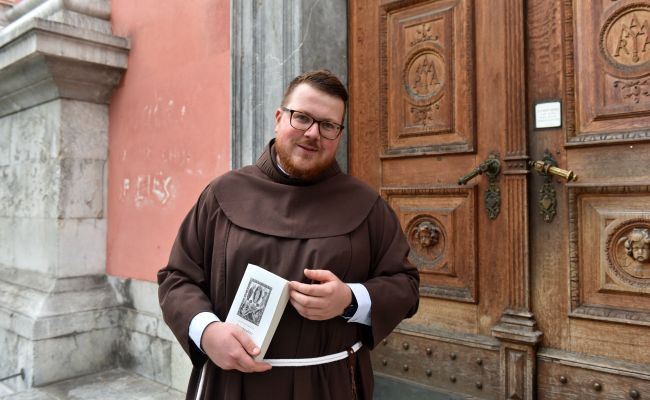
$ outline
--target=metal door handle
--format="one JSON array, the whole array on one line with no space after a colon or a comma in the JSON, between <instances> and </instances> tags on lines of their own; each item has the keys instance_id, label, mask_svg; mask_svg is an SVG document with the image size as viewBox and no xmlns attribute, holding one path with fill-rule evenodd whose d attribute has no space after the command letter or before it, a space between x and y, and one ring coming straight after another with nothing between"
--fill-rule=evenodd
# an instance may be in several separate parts
<instances>
[{"instance_id":1,"label":"metal door handle","mask_svg":"<svg viewBox=\"0 0 650 400\"><path fill-rule=\"evenodd\" d=\"M477 176L485 173L488 179L495 178L500 172L500 162L495 154L490 154L487 160L483 162L477 167L467 174L458 179L458 185L464 185L472 179Z\"/></svg>"},{"instance_id":2,"label":"metal door handle","mask_svg":"<svg viewBox=\"0 0 650 400\"><path fill-rule=\"evenodd\" d=\"M554 162L549 160L545 157L544 161L529 161L529 165L543 175L554 175L560 177L564 179L568 182L572 181L576 181L579 177L571 170L566 170L558 168Z\"/></svg>"},{"instance_id":3,"label":"metal door handle","mask_svg":"<svg viewBox=\"0 0 650 400\"><path fill-rule=\"evenodd\" d=\"M493 153L488 156L488 159L483 162L467 174L458 179L458 185L464 185L472 179L479 175L485 174L487 176L489 184L485 194L485 204L488 218L494 220L500 212L500 190L497 183L497 178L501 169L501 164L496 154Z\"/></svg>"},{"instance_id":4,"label":"metal door handle","mask_svg":"<svg viewBox=\"0 0 650 400\"><path fill-rule=\"evenodd\" d=\"M564 179L568 182L577 180L578 176L572 171L559 168L556 161L548 150L546 150L544 157L541 161L529 161L528 164L540 174L545 179L539 191L540 195L538 205L545 222L551 223L557 211L557 199L556 191L553 185L553 176L557 176Z\"/></svg>"}]
</instances>

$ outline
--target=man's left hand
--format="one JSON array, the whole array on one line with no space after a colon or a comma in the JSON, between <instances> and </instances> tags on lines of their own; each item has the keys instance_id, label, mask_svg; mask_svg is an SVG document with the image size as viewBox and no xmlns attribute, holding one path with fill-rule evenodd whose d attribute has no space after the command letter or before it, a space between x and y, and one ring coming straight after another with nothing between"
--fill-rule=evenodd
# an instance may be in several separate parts
<instances>
[{"instance_id":1,"label":"man's left hand","mask_svg":"<svg viewBox=\"0 0 650 400\"><path fill-rule=\"evenodd\" d=\"M335 274L328 270L315 270L305 269L304 273L307 278L320 283L308 284L302 283L295 281L290 281L290 301L300 315L308 319L315 320L327 320L341 315L343 311L352 301L352 292L348 285L342 282Z\"/></svg>"}]
</instances>

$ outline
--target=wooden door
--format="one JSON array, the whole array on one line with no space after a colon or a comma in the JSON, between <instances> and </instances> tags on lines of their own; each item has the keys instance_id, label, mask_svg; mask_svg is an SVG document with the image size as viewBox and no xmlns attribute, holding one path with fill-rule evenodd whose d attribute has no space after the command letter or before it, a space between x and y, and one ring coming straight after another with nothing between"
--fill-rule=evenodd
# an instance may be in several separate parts
<instances>
[{"instance_id":1,"label":"wooden door","mask_svg":"<svg viewBox=\"0 0 650 400\"><path fill-rule=\"evenodd\" d=\"M540 338L530 306L528 248L527 161L524 38L524 9L522 1L504 0L475 1L471 0L397 1L358 0L349 2L350 92L350 172L376 187L397 213L412 248L410 259L421 270L420 309L415 317L406 321L372 353L376 376L411 382L469 398L532 398L535 366L535 347ZM458 179L483 165L486 172L459 186ZM494 160L498 160L498 175Z\"/></svg>"},{"instance_id":2,"label":"wooden door","mask_svg":"<svg viewBox=\"0 0 650 400\"><path fill-rule=\"evenodd\" d=\"M557 179L545 186L543 176L531 174L530 216L533 310L543 337L538 353L537 395L541 399L650 399L650 261L647 249L650 243L650 1L586 0L530 0L527 7L528 93L530 156L538 160L550 153L562 168L573 170L579 176L576 182L567 183ZM562 107L561 126L536 130L535 105L558 101ZM543 193L557 192L557 213L549 222L545 220L540 203Z\"/></svg>"},{"instance_id":3,"label":"wooden door","mask_svg":"<svg viewBox=\"0 0 650 400\"><path fill-rule=\"evenodd\" d=\"M458 398L507 399L639 399L650 397L650 86L650 0L489 0L389 1L357 0L349 2L350 90L350 172L376 187L396 211L411 245L411 260L421 269L421 305L417 316L402 323L372 354L377 376L422 385ZM491 183L484 173L460 187L457 179L485 162L492 153L500 162L500 172ZM528 169L528 161L544 160L579 176L574 182Z\"/></svg>"}]
</instances>

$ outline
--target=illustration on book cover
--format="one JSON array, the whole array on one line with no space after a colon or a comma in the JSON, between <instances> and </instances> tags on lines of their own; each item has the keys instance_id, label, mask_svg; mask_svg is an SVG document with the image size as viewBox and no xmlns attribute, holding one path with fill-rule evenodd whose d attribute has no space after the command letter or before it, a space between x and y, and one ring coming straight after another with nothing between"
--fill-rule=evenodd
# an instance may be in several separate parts
<instances>
[{"instance_id":1,"label":"illustration on book cover","mask_svg":"<svg viewBox=\"0 0 650 400\"><path fill-rule=\"evenodd\" d=\"M272 290L270 286L254 279L250 279L245 295L241 302L237 314L244 319L258 326L261 320Z\"/></svg>"}]
</instances>

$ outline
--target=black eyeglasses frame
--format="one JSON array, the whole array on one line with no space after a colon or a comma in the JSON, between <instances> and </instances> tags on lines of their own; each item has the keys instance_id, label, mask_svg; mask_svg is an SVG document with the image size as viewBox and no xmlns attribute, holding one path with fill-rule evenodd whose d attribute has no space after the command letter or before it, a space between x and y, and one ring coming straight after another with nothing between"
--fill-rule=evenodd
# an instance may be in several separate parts
<instances>
[{"instance_id":1,"label":"black eyeglasses frame","mask_svg":"<svg viewBox=\"0 0 650 400\"><path fill-rule=\"evenodd\" d=\"M312 116L305 112L298 110L292 109L282 106L280 108L284 111L290 113L289 124L294 128L302 131L306 131L312 127L314 123L318 123L318 129L319 135L325 139L330 140L336 140L341 134L344 128L344 125L325 120L317 120ZM312 119L312 123L305 129L295 127L291 122L293 118L293 114L296 112L305 115ZM335 126L339 127L338 131L335 137L331 138L324 136L321 131L320 127L321 122L326 122Z\"/></svg>"}]
</instances>

